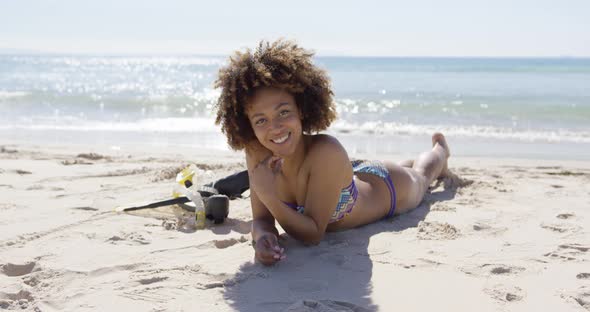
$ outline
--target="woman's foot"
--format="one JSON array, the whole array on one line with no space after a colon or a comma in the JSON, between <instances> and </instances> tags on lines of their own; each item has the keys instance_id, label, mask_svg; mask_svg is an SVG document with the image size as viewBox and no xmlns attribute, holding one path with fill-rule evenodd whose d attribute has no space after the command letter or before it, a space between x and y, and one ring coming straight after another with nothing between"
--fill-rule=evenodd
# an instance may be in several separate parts
<instances>
[{"instance_id":1,"label":"woman's foot","mask_svg":"<svg viewBox=\"0 0 590 312\"><path fill-rule=\"evenodd\" d=\"M450 172L448 169L448 159L450 156L450 150L443 134L439 132L433 134L432 139L433 151L437 152L441 152L444 157L444 164L440 174L439 174L437 178L440 178L449 176Z\"/></svg>"}]
</instances>

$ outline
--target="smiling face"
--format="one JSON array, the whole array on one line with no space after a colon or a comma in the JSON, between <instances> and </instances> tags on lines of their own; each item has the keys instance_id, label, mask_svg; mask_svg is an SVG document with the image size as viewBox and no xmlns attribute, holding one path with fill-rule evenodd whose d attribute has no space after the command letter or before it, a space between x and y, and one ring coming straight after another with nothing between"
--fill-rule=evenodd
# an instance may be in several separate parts
<instances>
[{"instance_id":1,"label":"smiling face","mask_svg":"<svg viewBox=\"0 0 590 312\"><path fill-rule=\"evenodd\" d=\"M294 97L288 92L280 89L270 88L263 88L256 91L254 95L248 102L246 113L255 135L260 143L275 155L283 157L287 157L293 154L303 134L300 113Z\"/></svg>"}]
</instances>

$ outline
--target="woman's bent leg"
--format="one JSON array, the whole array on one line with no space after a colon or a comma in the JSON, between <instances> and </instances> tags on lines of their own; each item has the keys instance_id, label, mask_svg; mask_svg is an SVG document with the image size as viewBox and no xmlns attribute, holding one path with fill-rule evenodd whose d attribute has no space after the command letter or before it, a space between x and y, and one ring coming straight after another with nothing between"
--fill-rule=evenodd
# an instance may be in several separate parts
<instances>
[{"instance_id":1,"label":"woman's bent leg","mask_svg":"<svg viewBox=\"0 0 590 312\"><path fill-rule=\"evenodd\" d=\"M436 179L447 175L447 161L450 156L450 151L444 136L440 133L435 133L432 137L432 142L433 146L431 150L422 154L415 160L410 168L407 161L400 164L396 164L388 162L386 164L392 180L396 189L397 198L395 214L402 214L418 206L422 200L431 183Z\"/></svg>"}]
</instances>

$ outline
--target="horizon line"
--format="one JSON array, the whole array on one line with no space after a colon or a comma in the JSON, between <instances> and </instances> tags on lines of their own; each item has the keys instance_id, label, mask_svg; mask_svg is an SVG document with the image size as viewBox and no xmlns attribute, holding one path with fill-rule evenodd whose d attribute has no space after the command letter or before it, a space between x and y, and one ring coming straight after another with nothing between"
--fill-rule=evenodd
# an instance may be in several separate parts
<instances>
[{"instance_id":1,"label":"horizon line","mask_svg":"<svg viewBox=\"0 0 590 312\"><path fill-rule=\"evenodd\" d=\"M0 55L5 56L18 55L41 56L77 56L114 57L137 56L180 57L228 57L233 54L202 53L194 52L115 52L82 52L48 51L24 49L12 49L0 48ZM590 55L585 56L569 55L548 55L544 56L524 55L501 55L497 56L489 55L363 55L329 54L315 53L313 57L324 58L447 58L451 59L455 58L492 59L590 59Z\"/></svg>"}]
</instances>

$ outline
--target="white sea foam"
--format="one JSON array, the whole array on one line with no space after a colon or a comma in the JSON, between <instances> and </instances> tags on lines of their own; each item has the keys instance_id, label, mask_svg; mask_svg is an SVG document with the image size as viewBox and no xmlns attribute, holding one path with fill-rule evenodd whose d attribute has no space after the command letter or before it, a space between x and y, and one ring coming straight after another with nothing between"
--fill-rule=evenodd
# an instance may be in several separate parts
<instances>
[{"instance_id":1,"label":"white sea foam","mask_svg":"<svg viewBox=\"0 0 590 312\"><path fill-rule=\"evenodd\" d=\"M18 91L0 91L0 100L11 99L27 96L30 93Z\"/></svg>"},{"instance_id":2,"label":"white sea foam","mask_svg":"<svg viewBox=\"0 0 590 312\"><path fill-rule=\"evenodd\" d=\"M590 143L590 131L583 130L577 131L563 129L553 130L519 130L508 128L475 125L469 126L441 125L431 125L376 121L359 123L340 120L333 123L328 132L338 135L357 135L362 136L366 135L403 136L417 136L430 135L435 132L440 131L451 137L475 138L535 142L558 143L562 142L575 143ZM15 129L32 130L91 131L118 132L148 132L171 133L185 132L192 133L221 133L220 126L214 124L214 117L168 118L148 118L135 121L90 121L80 116L63 116L58 114L52 117L41 117L23 118L13 123L5 123L0 125L0 129L7 130Z\"/></svg>"},{"instance_id":3,"label":"white sea foam","mask_svg":"<svg viewBox=\"0 0 590 312\"><path fill-rule=\"evenodd\" d=\"M368 122L360 123L341 121L337 121L331 126L330 131L337 133L390 135L394 136L399 135L417 136L424 135L430 135L435 132L442 132L449 136L476 138L486 138L502 140L512 140L530 142L542 142L557 143L561 142L580 143L590 143L590 131L573 131L564 129L552 130L516 130L511 128L507 128L488 126L480 126L476 125L468 126L438 125L421 125L404 123L388 122Z\"/></svg>"},{"instance_id":4,"label":"white sea foam","mask_svg":"<svg viewBox=\"0 0 590 312\"><path fill-rule=\"evenodd\" d=\"M151 118L130 122L123 121L119 122L89 121L83 119L75 116L60 116L57 118L35 118L21 119L18 123L0 125L0 129L7 130L15 129L30 130L50 130L73 131L94 131L117 132L160 132L167 133L181 132L200 133L221 133L220 127L215 125L213 119L196 117L194 118Z\"/></svg>"}]
</instances>

